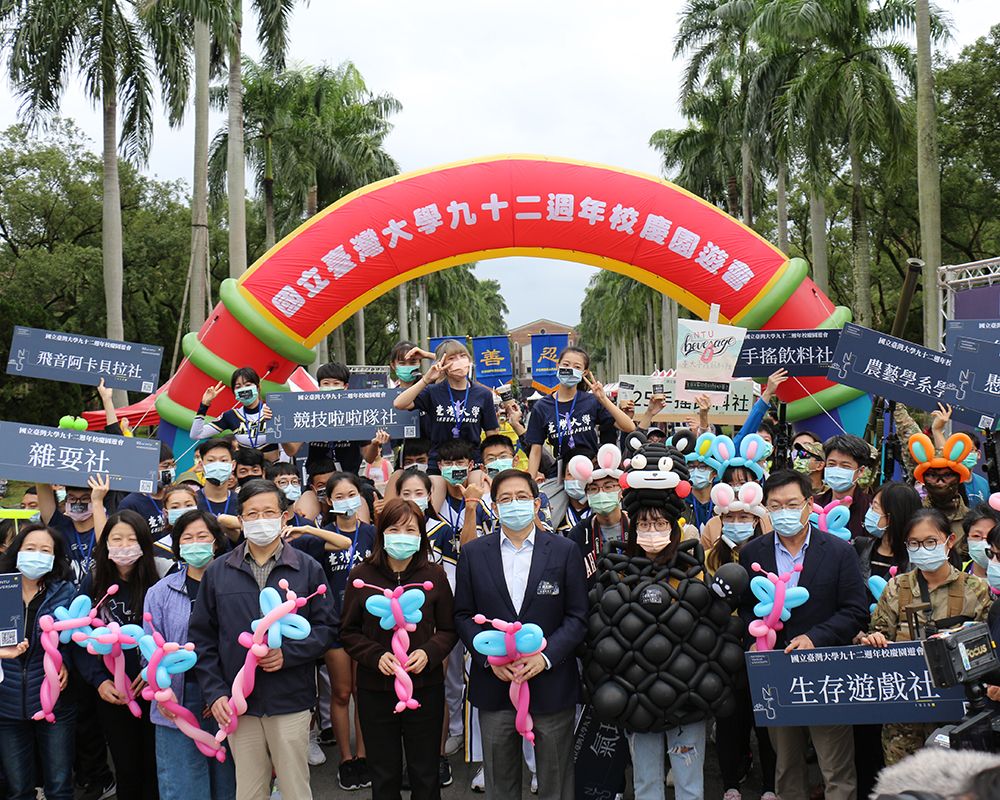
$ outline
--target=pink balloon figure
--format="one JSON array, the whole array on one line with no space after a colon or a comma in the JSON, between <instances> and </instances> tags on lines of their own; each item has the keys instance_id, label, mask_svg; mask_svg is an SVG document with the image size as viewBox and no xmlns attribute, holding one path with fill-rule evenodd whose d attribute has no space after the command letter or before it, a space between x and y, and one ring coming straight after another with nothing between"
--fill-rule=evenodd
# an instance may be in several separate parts
<instances>
[{"instance_id":1,"label":"pink balloon figure","mask_svg":"<svg viewBox=\"0 0 1000 800\"><path fill-rule=\"evenodd\" d=\"M175 642L166 642L162 634L153 628L151 636L144 636L140 643L148 662L144 673L148 682L142 691L143 698L151 702L155 699L162 712L169 714L179 730L194 741L197 748L204 756L215 759L221 763L225 761L226 751L212 734L202 728L193 713L179 702L170 684L160 685L161 669L164 665L164 659L176 659L185 651L190 654L183 666L178 668L178 672L191 667L196 660L193 644L189 642L183 646ZM144 618L152 629L152 614L146 613ZM147 650L151 638L153 647Z\"/></svg>"},{"instance_id":2,"label":"pink balloon figure","mask_svg":"<svg viewBox=\"0 0 1000 800\"><path fill-rule=\"evenodd\" d=\"M789 588L788 583L794 574L802 571L803 567L800 563L794 566L792 571L778 575L768 572L756 562L751 565L753 570L762 574L754 577L751 582L751 589L760 602L755 605L754 614L761 618L754 621L748 626L749 635L756 637L756 651L772 650L776 641L777 632L783 629L785 623L790 617L791 609L801 606L809 599L808 588L797 586Z\"/></svg>"},{"instance_id":3,"label":"pink balloon figure","mask_svg":"<svg viewBox=\"0 0 1000 800\"><path fill-rule=\"evenodd\" d=\"M473 642L474 649L487 657L488 663L494 666L504 666L523 658L541 653L546 645L542 629L534 623L508 622L497 619L487 619L483 614L476 614L473 619L478 624L491 624L495 631L484 631L475 636ZM529 711L530 703L530 689L527 681L515 680L510 682L509 695L515 710L515 726L518 733L530 743L534 743L533 722Z\"/></svg>"},{"instance_id":4,"label":"pink balloon figure","mask_svg":"<svg viewBox=\"0 0 1000 800\"><path fill-rule=\"evenodd\" d=\"M240 634L238 642L248 650L244 663L235 677L229 702L230 723L220 729L214 738L220 743L238 727L238 718L247 711L247 699L252 692L255 684L255 675L259 659L263 658L271 647L280 648L282 633L290 638L303 639L308 636L311 628L309 622L293 612L305 605L312 597L325 594L327 590L326 585L320 585L313 594L303 598L297 596L295 592L289 589L287 580L281 579L278 586L285 592L286 599L281 602L279 593L271 587L266 587L261 591L260 604L264 617L251 623L252 632L246 631Z\"/></svg>"},{"instance_id":5,"label":"pink balloon figure","mask_svg":"<svg viewBox=\"0 0 1000 800\"><path fill-rule=\"evenodd\" d=\"M44 678L40 690L41 710L32 716L37 721L44 719L51 723L55 721L54 709L61 693L60 674L63 664L63 659L59 649L59 642L68 643L75 632L89 633L100 607L107 598L117 593L119 586L115 584L109 587L105 596L96 606L91 607L91 599L85 595L79 595L73 599L68 609L61 607L56 609L55 616L45 615L39 618L40 640L44 652L43 659Z\"/></svg>"},{"instance_id":6,"label":"pink balloon figure","mask_svg":"<svg viewBox=\"0 0 1000 800\"><path fill-rule=\"evenodd\" d=\"M82 631L75 632L72 637L80 646L85 646L89 653L102 656L105 666L112 675L115 689L126 698L126 704L134 717L141 718L142 710L136 700L132 687L132 681L126 673L124 650L136 648L144 632L140 626L130 624L122 625L112 621L88 634Z\"/></svg>"},{"instance_id":7,"label":"pink balloon figure","mask_svg":"<svg viewBox=\"0 0 1000 800\"><path fill-rule=\"evenodd\" d=\"M418 709L420 704L413 696L413 682L405 668L409 655L409 633L413 632L422 618L422 607L425 600L424 591L431 591L434 582L428 581L417 584L400 585L394 588L384 588L366 583L360 579L354 579L353 586L358 589L365 588L372 589L379 593L368 598L365 604L367 610L380 619L380 626L385 630L394 630L391 642L392 651L397 660L394 670L394 686L398 700L393 713L399 713L407 709Z\"/></svg>"}]
</instances>

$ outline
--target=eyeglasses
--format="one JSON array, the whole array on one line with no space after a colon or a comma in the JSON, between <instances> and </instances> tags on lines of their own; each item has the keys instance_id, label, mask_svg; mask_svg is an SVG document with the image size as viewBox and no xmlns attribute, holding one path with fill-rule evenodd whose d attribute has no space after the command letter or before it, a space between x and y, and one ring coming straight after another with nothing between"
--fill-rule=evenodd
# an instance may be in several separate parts
<instances>
[{"instance_id":1,"label":"eyeglasses","mask_svg":"<svg viewBox=\"0 0 1000 800\"><path fill-rule=\"evenodd\" d=\"M805 505L803 502L793 501L792 502L784 505L773 503L769 503L765 506L769 512L776 512L782 510L786 510L798 512L801 512Z\"/></svg>"},{"instance_id":2,"label":"eyeglasses","mask_svg":"<svg viewBox=\"0 0 1000 800\"><path fill-rule=\"evenodd\" d=\"M267 519L271 520L280 518L282 512L278 511L266 511L262 512L253 511L242 514L242 519L245 521L255 521L263 519Z\"/></svg>"},{"instance_id":3,"label":"eyeglasses","mask_svg":"<svg viewBox=\"0 0 1000 800\"><path fill-rule=\"evenodd\" d=\"M616 482L613 483L609 482L604 484L596 483L589 484L586 488L586 494L594 494L600 492L614 492L618 490L620 485Z\"/></svg>"},{"instance_id":4,"label":"eyeglasses","mask_svg":"<svg viewBox=\"0 0 1000 800\"><path fill-rule=\"evenodd\" d=\"M670 527L670 523L666 520L647 520L637 522L636 530L640 532L653 532Z\"/></svg>"},{"instance_id":5,"label":"eyeglasses","mask_svg":"<svg viewBox=\"0 0 1000 800\"><path fill-rule=\"evenodd\" d=\"M985 555L988 560L1000 560L1000 550L995 550L992 548L988 547L983 550Z\"/></svg>"},{"instance_id":6,"label":"eyeglasses","mask_svg":"<svg viewBox=\"0 0 1000 800\"><path fill-rule=\"evenodd\" d=\"M906 543L907 550L911 552L917 552L921 547L926 550L930 551L935 549L939 545L943 543L936 539L926 539L928 540L918 541L908 540Z\"/></svg>"}]
</instances>

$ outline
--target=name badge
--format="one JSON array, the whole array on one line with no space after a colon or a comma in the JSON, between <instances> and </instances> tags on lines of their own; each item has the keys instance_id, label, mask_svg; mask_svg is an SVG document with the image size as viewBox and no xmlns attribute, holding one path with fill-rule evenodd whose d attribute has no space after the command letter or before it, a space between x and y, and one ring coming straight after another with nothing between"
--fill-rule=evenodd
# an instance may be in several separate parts
<instances>
[{"instance_id":1,"label":"name badge","mask_svg":"<svg viewBox=\"0 0 1000 800\"><path fill-rule=\"evenodd\" d=\"M556 596L560 594L560 589L558 583L543 580L539 582L537 589L537 595Z\"/></svg>"}]
</instances>

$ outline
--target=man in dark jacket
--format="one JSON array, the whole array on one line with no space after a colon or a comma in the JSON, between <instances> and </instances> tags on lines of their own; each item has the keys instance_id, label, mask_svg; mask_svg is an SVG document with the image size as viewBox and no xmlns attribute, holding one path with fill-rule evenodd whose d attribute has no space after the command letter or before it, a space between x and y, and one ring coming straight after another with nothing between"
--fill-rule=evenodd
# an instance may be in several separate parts
<instances>
[{"instance_id":1,"label":"man in dark jacket","mask_svg":"<svg viewBox=\"0 0 1000 800\"><path fill-rule=\"evenodd\" d=\"M756 562L767 571L776 574L793 573L788 586L803 586L810 591L808 602L791 612L791 617L778 634L775 646L789 651L850 645L854 636L867 625L867 595L854 549L846 542L811 527L808 522L813 492L807 477L790 470L782 470L771 474L764 486L765 503L775 532L747 542L740 554L740 562L748 565ZM857 788L854 766L854 748L852 726L815 725L807 727L773 727L768 729L777 755L776 792L784 800L807 800L809 796L807 777L806 748L811 736L824 779L826 800L856 800ZM747 626L753 619L754 596L748 592L740 607L740 614ZM803 569L798 573L793 571L799 564Z\"/></svg>"},{"instance_id":2,"label":"man in dark jacket","mask_svg":"<svg viewBox=\"0 0 1000 800\"><path fill-rule=\"evenodd\" d=\"M246 541L223 558L216 559L205 572L188 630L199 656L195 671L204 697L220 727L228 726L233 713L230 704L231 686L246 657L246 648L239 643L240 634L251 630L251 622L262 617L258 596L265 586L276 588L284 601L286 592L278 586L283 579L298 596L307 597L326 581L323 570L312 557L284 545L279 534L288 517L285 494L268 480L253 480L240 490L241 520ZM337 622L329 593L312 598L296 612L311 622L310 636L298 641L285 637L280 648L272 648L259 660L254 688L247 700L247 710L228 739L235 762L238 800L255 800L268 797L272 767L284 797L311 799L307 758L310 716L316 701L315 660L322 657L336 636Z\"/></svg>"},{"instance_id":3,"label":"man in dark jacket","mask_svg":"<svg viewBox=\"0 0 1000 800\"><path fill-rule=\"evenodd\" d=\"M509 682L530 680L530 710L537 736L535 743L539 797L548 800L570 800L574 797L572 748L575 707L580 695L575 650L585 637L588 606L583 563L576 543L537 527L537 515L540 503L538 486L528 474L518 470L505 470L493 478L491 492L495 514L499 517L501 531L464 544L457 566L455 605L456 629L472 657L469 691L470 703L478 709L482 736L487 799L512 800L521 796L521 739L515 728L515 713L509 694ZM547 643L544 651L504 666L492 666L472 646L476 634L487 629L473 620L480 613L488 619L534 623L541 627Z\"/></svg>"}]
</instances>

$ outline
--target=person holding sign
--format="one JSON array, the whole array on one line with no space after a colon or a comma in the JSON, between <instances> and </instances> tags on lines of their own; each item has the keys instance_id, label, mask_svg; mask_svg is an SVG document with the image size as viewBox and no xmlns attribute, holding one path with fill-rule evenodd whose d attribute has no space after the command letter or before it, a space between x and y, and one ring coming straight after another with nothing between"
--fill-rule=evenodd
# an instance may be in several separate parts
<instances>
[{"instance_id":1,"label":"person holding sign","mask_svg":"<svg viewBox=\"0 0 1000 800\"><path fill-rule=\"evenodd\" d=\"M206 389L191 427L190 436L193 440L206 439L231 430L239 445L259 449L267 443L266 424L271 417L271 411L263 401L260 393L261 379L255 370L249 367L241 367L233 372L230 381L230 387L237 400L237 406L225 412L214 420L206 422L205 416L210 406L226 386L222 381Z\"/></svg>"},{"instance_id":2,"label":"person holding sign","mask_svg":"<svg viewBox=\"0 0 1000 800\"><path fill-rule=\"evenodd\" d=\"M41 710L40 689L45 679L43 649L40 643L41 629L38 621L46 615L53 616L57 607L68 607L76 593L63 537L45 526L31 522L23 527L0 559L0 573L20 573L22 598L25 612L24 627L28 647L14 651L0 683L0 770L6 778L7 797L16 800L36 797L37 776L41 774L45 797L51 800L70 800L74 797L73 774L73 756L77 709L72 695L61 694L54 710L55 721L34 720L33 716ZM68 643L59 648L65 659L90 658L74 644ZM69 674L64 661L59 673L60 688L65 690Z\"/></svg>"},{"instance_id":3,"label":"person holding sign","mask_svg":"<svg viewBox=\"0 0 1000 800\"><path fill-rule=\"evenodd\" d=\"M58 502L52 486L48 484L37 484L36 488L41 521L58 532L64 537L74 573L74 583L79 587L94 565L93 557L96 541L94 522L94 512L90 486L80 487L66 486L65 491L65 502Z\"/></svg>"},{"instance_id":4,"label":"person holding sign","mask_svg":"<svg viewBox=\"0 0 1000 800\"><path fill-rule=\"evenodd\" d=\"M913 571L898 574L888 582L875 608L868 634L858 637L861 644L884 648L889 641L920 641L935 630L940 630L971 621L986 621L991 605L989 585L985 580L958 570L949 561L949 555L955 544L956 538L947 519L937 509L920 509L913 514L903 534ZM882 739L886 765L892 765L920 748L939 723L888 723L883 726ZM912 611L911 606L929 604L931 611Z\"/></svg>"},{"instance_id":5,"label":"person holding sign","mask_svg":"<svg viewBox=\"0 0 1000 800\"><path fill-rule=\"evenodd\" d=\"M564 459L565 451L579 446L596 452L599 446L599 432L602 427L614 427L623 432L635 431L636 426L632 419L605 394L603 386L589 370L589 354L581 348L570 345L559 354L557 364L559 385L555 392L537 401L532 409L524 439L530 448L528 473L535 476L541 464L543 445L547 442L551 445L556 463ZM580 391L581 384L590 391Z\"/></svg>"}]
</instances>

